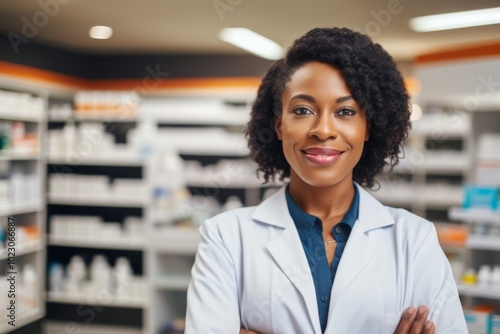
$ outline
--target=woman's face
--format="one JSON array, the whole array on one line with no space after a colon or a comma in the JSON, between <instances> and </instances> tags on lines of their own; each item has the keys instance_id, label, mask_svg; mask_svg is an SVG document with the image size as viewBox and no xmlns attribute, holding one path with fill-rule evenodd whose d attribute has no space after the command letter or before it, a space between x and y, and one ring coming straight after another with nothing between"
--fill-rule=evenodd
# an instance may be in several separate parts
<instances>
[{"instance_id":1,"label":"woman's face","mask_svg":"<svg viewBox=\"0 0 500 334\"><path fill-rule=\"evenodd\" d=\"M291 182L298 182L317 187L327 187L336 185L342 182L352 182L353 169L360 159L365 141L368 140L368 128L365 113L354 99L340 71L328 64L317 62L309 62L300 67L292 76L282 96L282 117L276 120L275 127L279 138L282 142L284 154L291 168Z\"/></svg>"}]
</instances>

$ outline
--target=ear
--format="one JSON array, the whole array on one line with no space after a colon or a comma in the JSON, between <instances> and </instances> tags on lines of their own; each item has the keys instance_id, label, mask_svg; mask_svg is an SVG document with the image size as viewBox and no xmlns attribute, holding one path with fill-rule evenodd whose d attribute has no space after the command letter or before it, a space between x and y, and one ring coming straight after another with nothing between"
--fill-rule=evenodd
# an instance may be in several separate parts
<instances>
[{"instance_id":1,"label":"ear","mask_svg":"<svg viewBox=\"0 0 500 334\"><path fill-rule=\"evenodd\" d=\"M278 139L281 140L282 140L282 121L280 117L276 117L275 120L275 130L277 134Z\"/></svg>"}]
</instances>

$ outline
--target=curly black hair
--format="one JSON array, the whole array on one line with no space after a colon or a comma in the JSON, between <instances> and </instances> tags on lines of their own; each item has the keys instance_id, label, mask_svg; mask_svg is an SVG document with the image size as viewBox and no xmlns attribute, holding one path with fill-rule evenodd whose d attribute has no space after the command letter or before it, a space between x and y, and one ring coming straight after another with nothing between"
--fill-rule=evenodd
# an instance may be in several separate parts
<instances>
[{"instance_id":1,"label":"curly black hair","mask_svg":"<svg viewBox=\"0 0 500 334\"><path fill-rule=\"evenodd\" d=\"M375 182L374 178L387 164L392 168L399 160L398 155L411 127L410 120L411 111L408 94L402 77L393 59L380 45L375 43L366 35L344 28L316 28L297 39L287 51L285 58L274 63L266 73L258 90L257 97L252 106L251 118L245 130L251 157L258 165L257 173L262 175L265 183L271 181L278 175L281 181L290 176L290 167L284 155L281 141L278 139L274 126L276 117L281 117L282 107L282 96L291 77L296 70L306 63L316 61L328 64L338 69L343 75L354 98L365 111L370 130L369 140L365 144L361 157L353 172L353 180L364 186L372 188Z\"/></svg>"}]
</instances>

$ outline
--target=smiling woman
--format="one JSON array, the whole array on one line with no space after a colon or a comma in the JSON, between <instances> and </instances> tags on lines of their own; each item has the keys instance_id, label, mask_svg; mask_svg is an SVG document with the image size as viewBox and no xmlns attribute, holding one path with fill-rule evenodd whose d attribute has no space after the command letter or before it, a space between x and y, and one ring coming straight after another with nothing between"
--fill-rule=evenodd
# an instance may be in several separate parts
<instances>
[{"instance_id":1,"label":"smiling woman","mask_svg":"<svg viewBox=\"0 0 500 334\"><path fill-rule=\"evenodd\" d=\"M365 112L354 99L340 71L327 64L318 62L311 62L305 64L293 74L282 98L282 116L276 119L276 134L283 144L283 152L290 167L290 185L292 194L299 184L307 184L316 187L325 187L347 182L352 189L352 171L360 159L365 142L368 138L368 130Z\"/></svg>"},{"instance_id":2,"label":"smiling woman","mask_svg":"<svg viewBox=\"0 0 500 334\"><path fill-rule=\"evenodd\" d=\"M264 78L253 106L247 134L251 155L266 182L279 178L288 184L258 206L226 212L204 222L200 229L202 235L188 292L186 333L413 333L468 333L451 268L439 245L433 224L404 210L384 206L362 188L374 186L374 178L388 163L392 168L398 161L398 154L410 127L409 97L400 74L390 56L366 36L346 29L313 29L296 41L284 57L271 67Z\"/></svg>"}]
</instances>

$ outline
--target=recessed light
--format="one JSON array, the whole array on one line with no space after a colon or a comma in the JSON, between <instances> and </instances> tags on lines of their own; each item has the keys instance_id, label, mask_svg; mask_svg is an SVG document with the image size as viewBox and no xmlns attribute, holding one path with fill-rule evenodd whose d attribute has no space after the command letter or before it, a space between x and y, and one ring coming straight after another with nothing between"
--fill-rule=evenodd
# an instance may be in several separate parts
<instances>
[{"instance_id":1,"label":"recessed light","mask_svg":"<svg viewBox=\"0 0 500 334\"><path fill-rule=\"evenodd\" d=\"M413 18L409 21L409 24L412 29L418 32L425 32L447 30L469 27L489 25L500 23L500 7L494 8L476 10L450 13L425 16Z\"/></svg>"},{"instance_id":2,"label":"recessed light","mask_svg":"<svg viewBox=\"0 0 500 334\"><path fill-rule=\"evenodd\" d=\"M247 28L225 28L220 31L219 36L220 39L252 53L256 55L267 59L276 60L282 58L284 54L283 49L279 44Z\"/></svg>"},{"instance_id":3,"label":"recessed light","mask_svg":"<svg viewBox=\"0 0 500 334\"><path fill-rule=\"evenodd\" d=\"M107 26L94 26L90 29L89 33L90 37L96 39L108 39L112 36L113 32L112 28L111 28Z\"/></svg>"}]
</instances>

